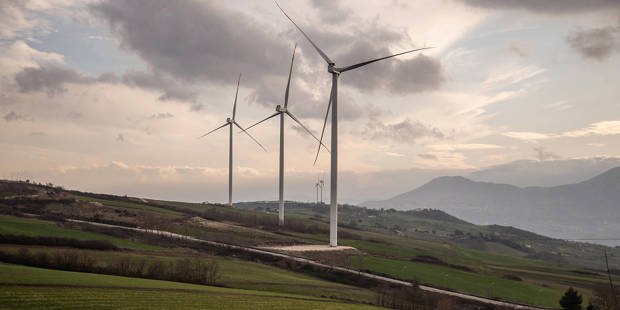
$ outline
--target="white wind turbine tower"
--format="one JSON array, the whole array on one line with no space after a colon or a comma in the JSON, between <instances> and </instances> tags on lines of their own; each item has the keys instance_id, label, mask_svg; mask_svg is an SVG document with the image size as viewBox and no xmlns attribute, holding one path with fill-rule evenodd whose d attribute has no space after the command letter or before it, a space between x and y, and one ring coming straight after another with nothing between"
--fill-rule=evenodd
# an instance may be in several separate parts
<instances>
[{"instance_id":1,"label":"white wind turbine tower","mask_svg":"<svg viewBox=\"0 0 620 310\"><path fill-rule=\"evenodd\" d=\"M233 111L232 118L227 118L224 124L210 131L199 137L200 138L204 137L224 127L229 126L229 203L228 201L229 206L232 206L232 196L233 162L233 126L236 126L240 129L245 133L265 151L267 150L253 137L241 126L237 123L235 119L236 113L236 109L239 86L241 75L240 73L238 80L234 102L233 107Z\"/></svg>"},{"instance_id":2,"label":"white wind turbine tower","mask_svg":"<svg viewBox=\"0 0 620 310\"><path fill-rule=\"evenodd\" d=\"M278 105L275 107L276 112L264 119L248 127L247 130L259 124L276 116L280 115L280 142L279 165L279 224L284 225L284 126L285 114L287 115L303 128L303 129L322 145L322 142L305 126L288 110L288 104L290 84L296 48L295 44L289 72L284 101L284 106Z\"/></svg>"},{"instance_id":3,"label":"white wind turbine tower","mask_svg":"<svg viewBox=\"0 0 620 310\"><path fill-rule=\"evenodd\" d=\"M309 42L326 62L328 66L327 70L332 76L332 85L328 105L320 140L321 142L329 113L330 105L332 110L331 131L331 158L330 181L330 246L334 247L337 246L337 225L338 221L337 188L338 160L338 136L337 91L338 77L343 73L378 61L413 52L433 48L431 47L419 48L375 59L344 67L336 67L335 62L328 57L309 37L288 15L279 5L275 0L274 1L283 14L287 17ZM315 162L320 150L320 144Z\"/></svg>"},{"instance_id":4,"label":"white wind turbine tower","mask_svg":"<svg viewBox=\"0 0 620 310\"><path fill-rule=\"evenodd\" d=\"M324 183L324 179L322 179L319 181L320 191L320 205L324 204L323 203L323 195Z\"/></svg>"},{"instance_id":5,"label":"white wind turbine tower","mask_svg":"<svg viewBox=\"0 0 620 310\"><path fill-rule=\"evenodd\" d=\"M317 181L318 182L314 184L314 186L316 189L316 203L318 207L319 204L319 193L320 183Z\"/></svg>"}]
</instances>

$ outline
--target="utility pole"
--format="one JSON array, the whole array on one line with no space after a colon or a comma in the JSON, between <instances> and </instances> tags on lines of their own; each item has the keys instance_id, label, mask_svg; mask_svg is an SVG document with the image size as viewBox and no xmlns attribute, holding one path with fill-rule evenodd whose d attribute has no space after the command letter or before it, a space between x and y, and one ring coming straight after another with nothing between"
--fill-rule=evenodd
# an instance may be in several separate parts
<instances>
[{"instance_id":1,"label":"utility pole","mask_svg":"<svg viewBox=\"0 0 620 310\"><path fill-rule=\"evenodd\" d=\"M613 285L613 283L610 271L608 262L608 258L607 253L605 248L604 250L604 254L606 266L607 276L608 274L609 283L611 291L611 297L613 298L612 303L612 309L616 309L617 300L616 291Z\"/></svg>"}]
</instances>

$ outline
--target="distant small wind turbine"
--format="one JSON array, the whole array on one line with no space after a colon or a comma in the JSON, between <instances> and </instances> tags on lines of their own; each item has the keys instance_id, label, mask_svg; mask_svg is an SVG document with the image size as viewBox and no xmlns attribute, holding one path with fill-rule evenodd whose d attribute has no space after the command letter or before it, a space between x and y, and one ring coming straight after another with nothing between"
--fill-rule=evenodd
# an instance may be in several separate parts
<instances>
[{"instance_id":1,"label":"distant small wind turbine","mask_svg":"<svg viewBox=\"0 0 620 310\"><path fill-rule=\"evenodd\" d=\"M317 181L314 186L315 186L316 190L316 202L318 206L319 204L319 193L320 183Z\"/></svg>"},{"instance_id":2,"label":"distant small wind turbine","mask_svg":"<svg viewBox=\"0 0 620 310\"><path fill-rule=\"evenodd\" d=\"M433 48L427 47L415 49L383 57L344 67L336 67L335 62L328 57L309 37L288 15L279 5L275 0L275 3L282 12L302 34L328 64L327 70L332 76L332 85L326 114L320 140L321 144L329 113L330 105L332 110L331 145L330 194L330 246L334 247L337 246L337 225L338 221L337 186L338 162L338 140L337 91L338 79L341 73L351 70L382 60L413 52ZM318 157L321 145L319 143L319 148L315 160L315 164Z\"/></svg>"},{"instance_id":3,"label":"distant small wind turbine","mask_svg":"<svg viewBox=\"0 0 620 310\"><path fill-rule=\"evenodd\" d=\"M240 125L235 121L237 100L241 75L240 73L238 80L234 102L233 107L233 111L232 118L227 118L224 124L210 131L199 137L200 138L204 137L224 127L229 126L229 202L229 206L232 206L232 197L233 163L233 125L238 127L240 129L246 134L266 152L266 149L253 137Z\"/></svg>"},{"instance_id":4,"label":"distant small wind turbine","mask_svg":"<svg viewBox=\"0 0 620 310\"><path fill-rule=\"evenodd\" d=\"M298 124L310 135L318 142L325 147L320 140L289 111L288 110L288 104L290 84L296 48L297 45L295 45L292 57L284 99L284 106L278 105L275 107L276 112L262 120L248 127L246 131L257 125L278 115L280 116L280 142L279 165L279 224L282 225L284 224L284 151L284 115L286 114Z\"/></svg>"},{"instance_id":5,"label":"distant small wind turbine","mask_svg":"<svg viewBox=\"0 0 620 310\"><path fill-rule=\"evenodd\" d=\"M319 182L320 186L320 203L322 206L323 202L323 193L324 185L324 181L322 178Z\"/></svg>"}]
</instances>

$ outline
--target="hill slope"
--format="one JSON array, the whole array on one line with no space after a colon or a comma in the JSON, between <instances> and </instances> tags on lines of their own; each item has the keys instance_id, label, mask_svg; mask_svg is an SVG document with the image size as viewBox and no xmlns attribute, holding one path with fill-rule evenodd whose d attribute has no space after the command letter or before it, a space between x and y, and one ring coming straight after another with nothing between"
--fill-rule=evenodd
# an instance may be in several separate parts
<instances>
[{"instance_id":1,"label":"hill slope","mask_svg":"<svg viewBox=\"0 0 620 310\"><path fill-rule=\"evenodd\" d=\"M441 210L457 217L476 224L494 224L514 226L553 237L573 239L590 238L608 238L620 235L620 181L620 166L609 170L591 179L580 183L549 187L530 187L522 188L511 185L480 182L473 181L463 177L440 177L414 190L383 201L371 201L362 204L366 206L376 208L393 208L403 210L422 208L432 208Z\"/></svg>"}]
</instances>

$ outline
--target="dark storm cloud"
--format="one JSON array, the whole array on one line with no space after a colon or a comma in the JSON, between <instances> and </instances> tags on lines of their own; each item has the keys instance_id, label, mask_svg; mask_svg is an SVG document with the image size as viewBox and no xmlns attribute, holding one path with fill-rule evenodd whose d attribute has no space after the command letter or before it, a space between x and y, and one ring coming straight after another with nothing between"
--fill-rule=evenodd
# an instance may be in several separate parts
<instances>
[{"instance_id":1,"label":"dark storm cloud","mask_svg":"<svg viewBox=\"0 0 620 310\"><path fill-rule=\"evenodd\" d=\"M218 82L229 83L241 72L251 80L255 80L264 74L279 73L274 65L288 58L287 44L278 39L276 35L268 33L266 26L260 24L248 15L228 10L211 1L185 1L173 2L164 0L146 1L115 0L99 2L90 6L92 11L108 23L113 32L120 40L122 47L135 52L150 65L160 71L188 81L206 80Z\"/></svg>"},{"instance_id":2,"label":"dark storm cloud","mask_svg":"<svg viewBox=\"0 0 620 310\"><path fill-rule=\"evenodd\" d=\"M289 108L294 115L303 118L323 119L325 117L331 85L324 85L318 97L301 87L296 87L298 80L292 80L289 101ZM250 102L255 102L275 109L275 105L284 105L284 93L286 80L281 77L276 79L265 79L263 86L256 89L245 99ZM347 92L340 89L338 99L339 118L345 120L356 120L366 115L370 115L364 108L359 106Z\"/></svg>"},{"instance_id":3,"label":"dark storm cloud","mask_svg":"<svg viewBox=\"0 0 620 310\"><path fill-rule=\"evenodd\" d=\"M590 0L586 1L582 0L459 0L471 6L492 9L509 9L526 10L535 13L549 14L553 15L562 14L580 14L586 12L620 9L620 1L614 0Z\"/></svg>"},{"instance_id":4,"label":"dark storm cloud","mask_svg":"<svg viewBox=\"0 0 620 310\"><path fill-rule=\"evenodd\" d=\"M385 124L377 120L371 120L366 124L366 128L361 133L365 138L375 140L392 140L396 142L409 143L415 143L417 139L426 138L442 139L446 136L436 128L425 125L418 121L412 122L409 118L402 121L394 124Z\"/></svg>"},{"instance_id":5,"label":"dark storm cloud","mask_svg":"<svg viewBox=\"0 0 620 310\"><path fill-rule=\"evenodd\" d=\"M317 80L318 69L327 76L322 61L283 15L280 22L288 28L285 32L280 34L245 14L229 10L212 1L201 2L195 1L171 2L162 0L156 1L101 1L91 6L91 11L107 23L123 47L134 52L147 62L153 71L164 73L172 78L192 83L209 82L232 84L239 73L243 73L242 86L254 89L250 99L265 106L281 103L284 81L274 84L275 76L280 80L287 72L292 41L298 41L303 52L299 54L298 64L305 60L312 70L298 73L301 78L313 85ZM405 35L372 22L364 22L339 32L318 30L321 24L311 27L302 25L321 46L336 59L343 59L345 65L391 54L387 47L404 41ZM397 70L389 60L379 65L370 65L360 70L365 72L351 72L347 74L348 86L366 90L373 90L381 86L391 85L390 76ZM343 19L348 16L348 10L339 3L316 1L315 4L319 18L327 18L322 24L335 22L333 13ZM398 90L412 92L427 90L427 86L436 88L438 74L432 73L426 82L424 76L418 78L418 83L409 90L402 87ZM185 93L177 94L171 91L165 92L181 99Z\"/></svg>"},{"instance_id":6,"label":"dark storm cloud","mask_svg":"<svg viewBox=\"0 0 620 310\"><path fill-rule=\"evenodd\" d=\"M590 0L588 1L578 0L469 0L459 0L471 6L493 9L507 9L524 10L539 14L555 15L572 14L581 14L595 12L620 12L620 1L616 0ZM566 41L569 46L580 54L583 58L596 60L600 61L604 60L620 49L620 37L619 39L620 26L609 26L611 27L597 28L579 31L567 36Z\"/></svg>"},{"instance_id":7,"label":"dark storm cloud","mask_svg":"<svg viewBox=\"0 0 620 310\"><path fill-rule=\"evenodd\" d=\"M103 74L98 77L94 77L82 74L73 69L61 65L44 63L36 67L28 67L17 73L14 78L20 92L25 93L40 91L44 91L51 97L64 93L66 84L90 84L99 82L103 83L114 84L121 82L130 87L136 87L163 92L158 100L178 100L193 103L197 100L198 94L191 86L183 85L175 80L162 75L148 72L135 71L126 73L120 78L115 75L109 73Z\"/></svg>"},{"instance_id":8,"label":"dark storm cloud","mask_svg":"<svg viewBox=\"0 0 620 310\"><path fill-rule=\"evenodd\" d=\"M584 58L600 61L607 59L614 53L620 51L620 26L609 26L609 27L589 29L576 32L570 35L566 38L567 44Z\"/></svg>"},{"instance_id":9,"label":"dark storm cloud","mask_svg":"<svg viewBox=\"0 0 620 310\"><path fill-rule=\"evenodd\" d=\"M128 86L149 89L162 92L162 95L158 99L163 101L172 100L177 100L186 102L195 103L198 97L198 91L187 85L183 85L174 79L161 74L139 71L133 71L124 74L121 79L124 84Z\"/></svg>"},{"instance_id":10,"label":"dark storm cloud","mask_svg":"<svg viewBox=\"0 0 620 310\"><path fill-rule=\"evenodd\" d=\"M72 69L57 65L51 64L41 64L40 67L28 67L19 72L15 76L15 82L16 82L20 92L27 93L37 91L45 91L50 97L62 93L67 90L63 87L67 83L81 83L79 84L91 83L95 81L95 79L82 75Z\"/></svg>"},{"instance_id":11,"label":"dark storm cloud","mask_svg":"<svg viewBox=\"0 0 620 310\"><path fill-rule=\"evenodd\" d=\"M437 60L423 55L420 55L410 60L400 61L394 65L395 69L389 87L392 91L401 93L412 92L419 92L429 90L434 90L439 88L444 79L441 65Z\"/></svg>"},{"instance_id":12,"label":"dark storm cloud","mask_svg":"<svg viewBox=\"0 0 620 310\"><path fill-rule=\"evenodd\" d=\"M441 64L438 60L422 55L420 51L417 57L403 56L381 61L345 73L340 77L344 86L351 86L363 91L372 91L381 88L402 93L414 93L438 89L443 81ZM397 32L375 22L360 25L345 35L340 34L335 37L331 32L316 32L316 40L313 33L313 39L336 62L337 66L342 67L404 51L401 49L389 49L388 46L396 45L403 41L408 41L406 33ZM410 49L419 48L419 46L410 45ZM311 54L316 54L315 50L310 50ZM317 61L324 61L317 57ZM411 57L403 60L402 57Z\"/></svg>"}]
</instances>

